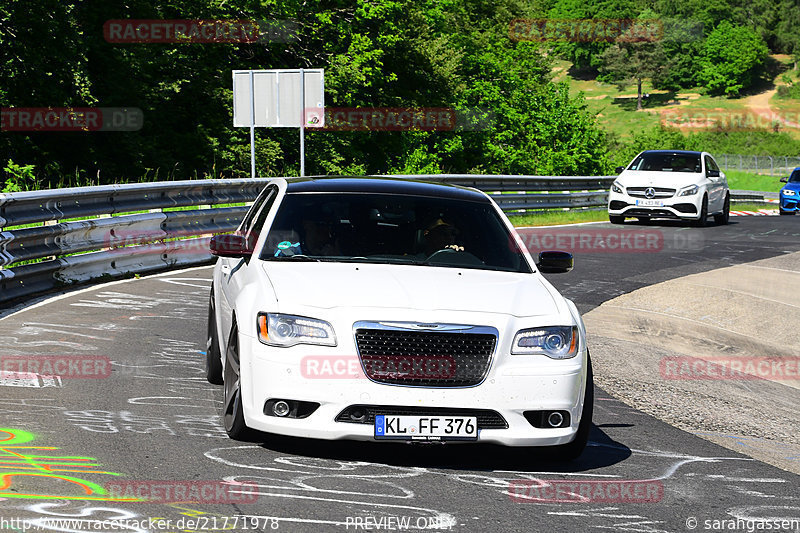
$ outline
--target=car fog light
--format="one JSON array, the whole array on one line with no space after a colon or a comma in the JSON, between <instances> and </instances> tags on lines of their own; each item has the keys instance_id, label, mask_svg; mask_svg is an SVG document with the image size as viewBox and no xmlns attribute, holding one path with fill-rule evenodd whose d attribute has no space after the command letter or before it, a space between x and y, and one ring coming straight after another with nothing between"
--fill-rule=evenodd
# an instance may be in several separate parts
<instances>
[{"instance_id":1,"label":"car fog light","mask_svg":"<svg viewBox=\"0 0 800 533\"><path fill-rule=\"evenodd\" d=\"M273 412L276 416L283 417L287 416L290 411L290 405L285 401L281 400L276 402L273 406Z\"/></svg>"},{"instance_id":2,"label":"car fog light","mask_svg":"<svg viewBox=\"0 0 800 533\"><path fill-rule=\"evenodd\" d=\"M550 413L547 420L549 425L552 427L558 427L562 424L564 419L562 414L557 411Z\"/></svg>"}]
</instances>

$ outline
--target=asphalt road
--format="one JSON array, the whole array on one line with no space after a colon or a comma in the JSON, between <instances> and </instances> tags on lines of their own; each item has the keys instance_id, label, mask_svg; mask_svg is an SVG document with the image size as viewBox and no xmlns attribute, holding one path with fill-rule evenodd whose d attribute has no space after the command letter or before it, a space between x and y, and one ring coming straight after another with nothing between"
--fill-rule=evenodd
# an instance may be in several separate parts
<instances>
[{"instance_id":1,"label":"asphalt road","mask_svg":"<svg viewBox=\"0 0 800 533\"><path fill-rule=\"evenodd\" d=\"M210 267L103 285L70 294L0 319L0 359L38 356L44 365L64 356L88 360L80 378L46 379L36 376L0 379L0 439L0 528L18 532L36 524L40 531L397 531L405 526L432 531L687 531L756 530L754 519L795 519L794 524L769 523L772 530L800 531L800 477L720 447L654 419L598 391L590 446L578 462L558 466L535 453L484 446L420 446L316 442L289 438L250 443L229 441L220 424L222 388L205 383L203 356ZM619 294L679 276L800 250L800 217L757 217L736 219L728 227L685 228L678 225L627 225L620 231L650 235L650 248L605 250L592 245L576 251L576 268L570 273L548 278L584 312ZM536 239L589 235L609 243L621 228L601 224L536 231ZM179 486L201 500L197 503L170 503L165 490ZM124 501L146 485L161 502ZM576 484L585 502L553 489ZM81 524L55 524L53 519L79 519ZM535 239L523 230L523 239Z\"/></svg>"}]
</instances>

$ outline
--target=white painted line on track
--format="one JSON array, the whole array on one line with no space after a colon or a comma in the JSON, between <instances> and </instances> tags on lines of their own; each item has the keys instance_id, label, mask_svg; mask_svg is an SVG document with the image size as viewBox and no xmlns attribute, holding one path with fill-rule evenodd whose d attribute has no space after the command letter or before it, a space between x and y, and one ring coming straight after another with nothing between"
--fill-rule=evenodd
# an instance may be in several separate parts
<instances>
[{"instance_id":1,"label":"white painted line on track","mask_svg":"<svg viewBox=\"0 0 800 533\"><path fill-rule=\"evenodd\" d=\"M53 295L43 297L43 300L36 301L31 306L26 302L21 303L0 313L0 321L7 319L23 312L35 309L40 307L71 296L80 294L117 285L148 279L169 276L173 276L199 269L213 267L213 265L202 265L179 270L171 270L153 274L143 275L139 277L94 284L84 288L80 289L63 292Z\"/></svg>"}]
</instances>

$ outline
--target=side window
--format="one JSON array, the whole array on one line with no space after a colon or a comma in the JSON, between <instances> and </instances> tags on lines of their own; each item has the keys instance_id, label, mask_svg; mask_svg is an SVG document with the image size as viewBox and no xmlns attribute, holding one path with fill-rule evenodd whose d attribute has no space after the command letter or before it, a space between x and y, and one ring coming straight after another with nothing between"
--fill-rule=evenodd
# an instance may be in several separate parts
<instances>
[{"instance_id":1,"label":"side window","mask_svg":"<svg viewBox=\"0 0 800 533\"><path fill-rule=\"evenodd\" d=\"M718 166L713 158L708 157L708 163L710 164L710 168L713 170L717 170L718 171L720 170Z\"/></svg>"},{"instance_id":2,"label":"side window","mask_svg":"<svg viewBox=\"0 0 800 533\"><path fill-rule=\"evenodd\" d=\"M253 222L257 214L263 206L263 204L269 196L272 187L268 186L260 192L250 209L248 211L240 224L237 232L244 235L248 233L252 227Z\"/></svg>"},{"instance_id":3,"label":"side window","mask_svg":"<svg viewBox=\"0 0 800 533\"><path fill-rule=\"evenodd\" d=\"M713 170L714 169L712 165L711 160L709 156L704 156L704 158L706 173L707 174L709 170Z\"/></svg>"},{"instance_id":4,"label":"side window","mask_svg":"<svg viewBox=\"0 0 800 533\"><path fill-rule=\"evenodd\" d=\"M244 231L250 245L254 246L259 237L259 233L277 197L278 189L274 186L269 186L264 192L263 202L259 208L250 211L255 215L248 221L248 225L244 227Z\"/></svg>"}]
</instances>

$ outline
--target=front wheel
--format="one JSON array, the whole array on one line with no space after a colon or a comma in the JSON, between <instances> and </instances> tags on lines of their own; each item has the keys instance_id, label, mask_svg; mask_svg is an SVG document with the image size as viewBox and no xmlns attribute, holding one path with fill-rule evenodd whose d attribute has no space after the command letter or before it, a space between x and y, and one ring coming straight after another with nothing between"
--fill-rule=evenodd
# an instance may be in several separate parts
<instances>
[{"instance_id":1,"label":"front wheel","mask_svg":"<svg viewBox=\"0 0 800 533\"><path fill-rule=\"evenodd\" d=\"M723 212L718 215L714 215L715 223L718 225L725 225L729 223L730 211L730 198L727 194L724 203Z\"/></svg>"},{"instance_id":2,"label":"front wheel","mask_svg":"<svg viewBox=\"0 0 800 533\"><path fill-rule=\"evenodd\" d=\"M623 224L625 220L625 216L621 216L609 215L609 219L610 223L615 224Z\"/></svg>"},{"instance_id":3,"label":"front wheel","mask_svg":"<svg viewBox=\"0 0 800 533\"><path fill-rule=\"evenodd\" d=\"M582 453L587 445L592 422L594 397L594 387L592 366L590 358L587 353L587 368L586 389L582 410L581 418L575 438L572 442L554 447L552 454L557 461L571 461L577 459Z\"/></svg>"},{"instance_id":4,"label":"front wheel","mask_svg":"<svg viewBox=\"0 0 800 533\"><path fill-rule=\"evenodd\" d=\"M235 440L247 440L252 432L247 426L244 419L241 395L241 382L238 337L238 326L234 323L227 346L224 373L223 423L225 430L229 437Z\"/></svg>"},{"instance_id":5,"label":"front wheel","mask_svg":"<svg viewBox=\"0 0 800 533\"><path fill-rule=\"evenodd\" d=\"M699 227L705 227L707 223L708 213L708 197L704 196L701 209L699 218L694 221L694 226Z\"/></svg>"},{"instance_id":6,"label":"front wheel","mask_svg":"<svg viewBox=\"0 0 800 533\"><path fill-rule=\"evenodd\" d=\"M219 341L217 333L215 311L215 305L212 286L211 293L209 300L207 331L206 356L206 373L207 381L212 384L219 385L223 384L222 366L221 355L219 349Z\"/></svg>"}]
</instances>

